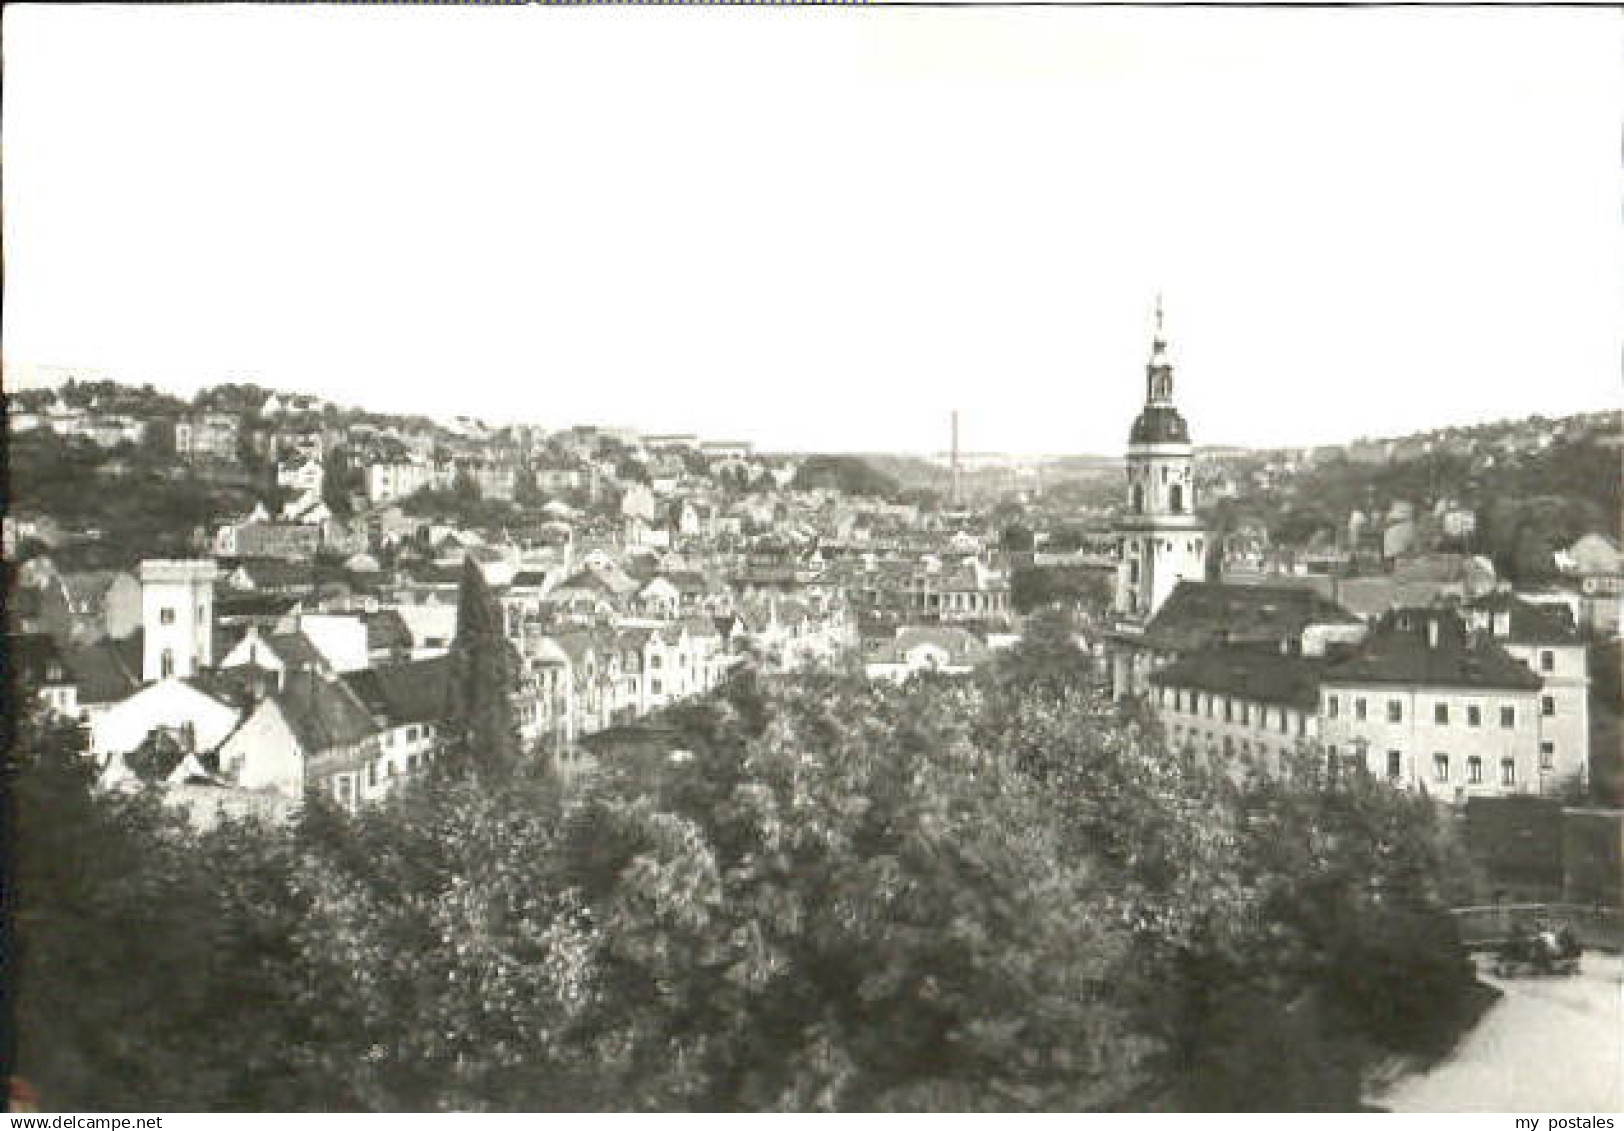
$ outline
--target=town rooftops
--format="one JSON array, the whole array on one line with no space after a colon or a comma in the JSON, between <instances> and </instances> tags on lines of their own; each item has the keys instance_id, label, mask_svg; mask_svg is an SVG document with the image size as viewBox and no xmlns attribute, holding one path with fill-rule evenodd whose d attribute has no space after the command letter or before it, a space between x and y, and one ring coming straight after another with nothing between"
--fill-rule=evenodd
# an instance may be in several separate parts
<instances>
[{"instance_id":1,"label":"town rooftops","mask_svg":"<svg viewBox=\"0 0 1624 1131\"><path fill-rule=\"evenodd\" d=\"M113 584L124 574L115 570L87 570L72 572L63 572L59 574L65 592L74 613L91 613L100 611Z\"/></svg>"},{"instance_id":2,"label":"town rooftops","mask_svg":"<svg viewBox=\"0 0 1624 1131\"><path fill-rule=\"evenodd\" d=\"M1146 628L1145 642L1158 650L1183 653L1205 650L1216 645L1247 643L1273 644L1300 639L1307 626L1318 624L1355 624L1358 620L1347 610L1310 589L1294 586L1258 585L1228 585L1217 582L1181 581Z\"/></svg>"},{"instance_id":3,"label":"town rooftops","mask_svg":"<svg viewBox=\"0 0 1624 1131\"><path fill-rule=\"evenodd\" d=\"M1554 604L1534 604L1504 590L1470 603L1467 607L1469 618L1475 613L1483 615L1472 619L1482 621L1496 639L1515 644L1576 645L1580 643L1571 612L1566 606Z\"/></svg>"},{"instance_id":4,"label":"town rooftops","mask_svg":"<svg viewBox=\"0 0 1624 1131\"><path fill-rule=\"evenodd\" d=\"M365 623L368 651L376 651L398 649L410 649L413 643L411 631L401 614L396 609L385 609L365 616Z\"/></svg>"},{"instance_id":5,"label":"town rooftops","mask_svg":"<svg viewBox=\"0 0 1624 1131\"><path fill-rule=\"evenodd\" d=\"M322 654L303 631L289 632L265 635L261 639L268 649L274 653L288 671L303 669L320 669L328 666Z\"/></svg>"},{"instance_id":6,"label":"town rooftops","mask_svg":"<svg viewBox=\"0 0 1624 1131\"><path fill-rule=\"evenodd\" d=\"M1527 666L1510 655L1486 633L1470 632L1458 614L1450 609L1401 609L1384 616L1350 657L1325 669L1324 683L1347 684L1401 684L1428 687L1475 688L1537 691L1542 682Z\"/></svg>"},{"instance_id":7,"label":"town rooftops","mask_svg":"<svg viewBox=\"0 0 1624 1131\"><path fill-rule=\"evenodd\" d=\"M376 732L376 723L366 705L344 681L336 677L309 672L293 672L286 676L282 689L274 699L305 753L310 754L359 743Z\"/></svg>"},{"instance_id":8,"label":"town rooftops","mask_svg":"<svg viewBox=\"0 0 1624 1131\"><path fill-rule=\"evenodd\" d=\"M342 677L358 698L376 718L382 718L391 726L438 722L444 718L449 684L450 658L443 656L430 659L361 670Z\"/></svg>"},{"instance_id":9,"label":"town rooftops","mask_svg":"<svg viewBox=\"0 0 1624 1131\"><path fill-rule=\"evenodd\" d=\"M214 607L216 619L242 618L247 619L268 619L282 617L294 611L300 603L300 598L293 595L258 593L237 593L227 590L217 596Z\"/></svg>"},{"instance_id":10,"label":"town rooftops","mask_svg":"<svg viewBox=\"0 0 1624 1131\"><path fill-rule=\"evenodd\" d=\"M1151 674L1148 681L1155 686L1190 689L1230 696L1312 712L1317 706L1321 675L1326 664L1323 659L1284 654L1259 648L1223 647L1190 653Z\"/></svg>"},{"instance_id":11,"label":"town rooftops","mask_svg":"<svg viewBox=\"0 0 1624 1131\"><path fill-rule=\"evenodd\" d=\"M73 675L81 704L102 704L122 701L140 687L141 656L138 644L132 657L125 642L104 640L94 644L71 650L66 657L68 669Z\"/></svg>"},{"instance_id":12,"label":"town rooftops","mask_svg":"<svg viewBox=\"0 0 1624 1131\"><path fill-rule=\"evenodd\" d=\"M986 644L972 632L956 626L916 625L898 628L894 640L872 639L865 642L865 659L871 662L897 662L903 660L909 652L921 647L933 647L947 653L951 664L968 666L981 662L991 655Z\"/></svg>"}]
</instances>

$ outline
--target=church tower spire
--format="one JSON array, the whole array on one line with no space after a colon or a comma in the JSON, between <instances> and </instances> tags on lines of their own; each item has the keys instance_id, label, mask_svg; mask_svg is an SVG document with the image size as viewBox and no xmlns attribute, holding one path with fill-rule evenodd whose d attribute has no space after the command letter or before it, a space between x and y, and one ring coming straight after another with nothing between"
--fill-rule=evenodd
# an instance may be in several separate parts
<instances>
[{"instance_id":1,"label":"church tower spire","mask_svg":"<svg viewBox=\"0 0 1624 1131\"><path fill-rule=\"evenodd\" d=\"M1197 500L1193 452L1188 425L1173 402L1173 364L1169 361L1161 298L1157 296L1150 354L1146 369L1145 402L1132 427L1126 458L1126 495L1116 525L1120 550L1114 606L1119 634L1130 640L1138 637L1181 581L1200 581L1205 575L1207 535L1195 510ZM1117 695L1135 693L1142 675L1143 649L1131 646L1121 650L1113 664L1113 681Z\"/></svg>"},{"instance_id":2,"label":"church tower spire","mask_svg":"<svg viewBox=\"0 0 1624 1131\"><path fill-rule=\"evenodd\" d=\"M1156 297L1153 338L1150 357L1147 366L1146 405L1172 406L1173 384L1172 366L1167 355L1167 342L1164 327L1164 315L1162 299L1159 291Z\"/></svg>"}]
</instances>

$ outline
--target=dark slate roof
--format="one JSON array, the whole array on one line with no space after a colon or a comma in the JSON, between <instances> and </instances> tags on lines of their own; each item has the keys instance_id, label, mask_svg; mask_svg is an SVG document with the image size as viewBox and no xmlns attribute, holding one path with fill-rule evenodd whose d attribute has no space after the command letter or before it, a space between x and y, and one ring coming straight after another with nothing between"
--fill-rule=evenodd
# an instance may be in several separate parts
<instances>
[{"instance_id":1,"label":"dark slate roof","mask_svg":"<svg viewBox=\"0 0 1624 1131\"><path fill-rule=\"evenodd\" d=\"M1329 667L1324 676L1325 683L1350 684L1376 683L1440 687L1534 690L1541 686L1541 679L1484 633L1469 632L1457 613L1442 609L1403 609L1385 615L1350 657ZM1436 624L1436 643L1430 638L1431 626Z\"/></svg>"},{"instance_id":2,"label":"dark slate roof","mask_svg":"<svg viewBox=\"0 0 1624 1131\"><path fill-rule=\"evenodd\" d=\"M1188 443L1190 438L1187 424L1177 409L1172 406L1147 405L1134 422L1130 435L1130 443Z\"/></svg>"},{"instance_id":3,"label":"dark slate roof","mask_svg":"<svg viewBox=\"0 0 1624 1131\"><path fill-rule=\"evenodd\" d=\"M420 563L407 571L412 580L420 584L433 585L460 585L463 575L463 566L443 566L432 563Z\"/></svg>"},{"instance_id":4,"label":"dark slate roof","mask_svg":"<svg viewBox=\"0 0 1624 1131\"><path fill-rule=\"evenodd\" d=\"M259 588L303 587L314 583L314 570L309 564L272 558L249 558L241 561L238 567L245 572L253 584Z\"/></svg>"},{"instance_id":5,"label":"dark slate roof","mask_svg":"<svg viewBox=\"0 0 1624 1131\"><path fill-rule=\"evenodd\" d=\"M247 630L239 625L223 624L216 622L211 629L211 641L212 655L216 662L225 657L246 635Z\"/></svg>"},{"instance_id":6,"label":"dark slate roof","mask_svg":"<svg viewBox=\"0 0 1624 1131\"><path fill-rule=\"evenodd\" d=\"M443 656L430 659L361 670L342 677L359 699L375 717L383 717L393 726L438 722L444 719L450 671L450 657Z\"/></svg>"},{"instance_id":7,"label":"dark slate roof","mask_svg":"<svg viewBox=\"0 0 1624 1131\"><path fill-rule=\"evenodd\" d=\"M1310 589L1293 586L1259 585L1229 585L1218 582L1181 581L1146 628L1145 641L1155 649L1182 653L1200 651L1219 645L1246 643L1278 644L1281 640L1299 640L1304 629L1313 624L1355 624L1359 621L1345 609Z\"/></svg>"},{"instance_id":8,"label":"dark slate roof","mask_svg":"<svg viewBox=\"0 0 1624 1131\"><path fill-rule=\"evenodd\" d=\"M1312 712L1317 708L1320 680L1326 663L1322 658L1283 654L1258 648L1231 647L1210 649L1186 655L1149 675L1149 681L1152 685L1197 690Z\"/></svg>"},{"instance_id":9,"label":"dark slate roof","mask_svg":"<svg viewBox=\"0 0 1624 1131\"><path fill-rule=\"evenodd\" d=\"M215 614L217 618L262 618L279 617L290 612L301 601L298 596L261 593L237 593L227 590L216 597Z\"/></svg>"},{"instance_id":10,"label":"dark slate roof","mask_svg":"<svg viewBox=\"0 0 1624 1131\"><path fill-rule=\"evenodd\" d=\"M265 636L262 640L277 656L288 670L318 668L327 666L324 657L305 634L301 631Z\"/></svg>"},{"instance_id":11,"label":"dark slate roof","mask_svg":"<svg viewBox=\"0 0 1624 1131\"><path fill-rule=\"evenodd\" d=\"M84 611L99 612L113 584L120 577L120 572L113 570L86 570L59 574L63 587L73 604L75 612Z\"/></svg>"},{"instance_id":12,"label":"dark slate roof","mask_svg":"<svg viewBox=\"0 0 1624 1131\"><path fill-rule=\"evenodd\" d=\"M68 669L74 676L80 702L84 704L111 703L121 701L139 688L141 666L139 653L131 666L119 645L106 640L72 650L66 656Z\"/></svg>"},{"instance_id":13,"label":"dark slate roof","mask_svg":"<svg viewBox=\"0 0 1624 1131\"><path fill-rule=\"evenodd\" d=\"M199 673L185 681L195 689L239 711L245 711L262 698L268 690L276 686L276 673L249 664L241 667Z\"/></svg>"},{"instance_id":14,"label":"dark slate roof","mask_svg":"<svg viewBox=\"0 0 1624 1131\"><path fill-rule=\"evenodd\" d=\"M401 648L410 649L412 645L412 637L409 627L396 609L387 609L365 616L365 624L368 650L373 651Z\"/></svg>"},{"instance_id":15,"label":"dark slate roof","mask_svg":"<svg viewBox=\"0 0 1624 1131\"><path fill-rule=\"evenodd\" d=\"M1495 638L1518 644L1576 645L1580 642L1570 609L1564 605L1535 604L1521 599L1511 592L1498 592L1470 603L1468 609L1485 613L1491 618L1502 613L1510 613L1509 631L1504 634L1494 631Z\"/></svg>"},{"instance_id":16,"label":"dark slate roof","mask_svg":"<svg viewBox=\"0 0 1624 1131\"><path fill-rule=\"evenodd\" d=\"M310 672L292 672L285 676L282 689L274 699L307 755L357 743L375 733L377 728L371 713L351 688L340 679Z\"/></svg>"}]
</instances>

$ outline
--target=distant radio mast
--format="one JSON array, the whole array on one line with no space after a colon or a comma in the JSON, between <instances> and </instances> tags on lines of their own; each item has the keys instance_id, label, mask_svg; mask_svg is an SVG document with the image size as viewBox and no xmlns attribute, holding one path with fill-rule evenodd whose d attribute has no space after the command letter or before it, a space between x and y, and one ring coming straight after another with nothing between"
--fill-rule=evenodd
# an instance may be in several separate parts
<instances>
[{"instance_id":1,"label":"distant radio mast","mask_svg":"<svg viewBox=\"0 0 1624 1131\"><path fill-rule=\"evenodd\" d=\"M954 509L961 509L963 504L960 462L959 433L959 413L954 409L951 413L951 501Z\"/></svg>"}]
</instances>

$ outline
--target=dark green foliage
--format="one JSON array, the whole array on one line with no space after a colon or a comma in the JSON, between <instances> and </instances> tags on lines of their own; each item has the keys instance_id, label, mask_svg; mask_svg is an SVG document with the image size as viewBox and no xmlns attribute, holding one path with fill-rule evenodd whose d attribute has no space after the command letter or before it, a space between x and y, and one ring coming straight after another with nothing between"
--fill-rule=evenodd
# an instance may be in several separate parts
<instances>
[{"instance_id":1,"label":"dark green foliage","mask_svg":"<svg viewBox=\"0 0 1624 1131\"><path fill-rule=\"evenodd\" d=\"M1052 604L1060 604L1081 611L1096 619L1104 615L1111 603L1112 575L1108 570L1078 566L1020 566L1013 571L1011 579L1011 602L1018 613L1028 613Z\"/></svg>"},{"instance_id":2,"label":"dark green foliage","mask_svg":"<svg viewBox=\"0 0 1624 1131\"><path fill-rule=\"evenodd\" d=\"M518 677L516 653L506 638L502 611L472 556L465 558L460 590L456 634L451 645L445 744L437 763L446 774L491 780L509 773L520 757L520 738L512 699Z\"/></svg>"},{"instance_id":3,"label":"dark green foliage","mask_svg":"<svg viewBox=\"0 0 1624 1131\"><path fill-rule=\"evenodd\" d=\"M890 499L897 497L901 486L894 477L877 470L869 461L857 456L836 456L814 455L804 460L797 469L791 488L795 490L829 489L848 495L872 496Z\"/></svg>"},{"instance_id":4,"label":"dark green foliage","mask_svg":"<svg viewBox=\"0 0 1624 1131\"><path fill-rule=\"evenodd\" d=\"M92 560L72 564L76 567L125 567L145 557L187 556L192 550L190 539L194 529L208 528L249 511L260 496L262 484L248 474L228 469L211 475L176 465L173 455L143 446L108 452L85 441L71 440L40 433L11 438L8 507L15 512L49 515L71 530L100 530L99 546L105 549ZM113 459L123 460L127 469L115 480L103 471Z\"/></svg>"},{"instance_id":5,"label":"dark green foliage","mask_svg":"<svg viewBox=\"0 0 1624 1131\"><path fill-rule=\"evenodd\" d=\"M577 1110L1346 1110L1358 1104L1359 1072L1371 1048L1436 1048L1461 997L1459 949L1444 931L1436 897L1449 853L1424 803L1363 779L1331 785L1305 766L1285 778L1235 781L1164 751L1146 719L1118 716L1078 667L1064 621L1053 620L981 682L925 680L897 689L834 673L775 679L744 673L714 695L667 712L683 752L615 757L567 794L537 762L487 774L475 686L463 685L465 772L430 779L352 817L313 797L289 827L227 822L203 834L182 829L146 799L93 794L67 738L30 731L23 868L25 1072L54 1106L82 1109ZM462 661L471 672L491 627L482 586L467 582Z\"/></svg>"},{"instance_id":6,"label":"dark green foliage","mask_svg":"<svg viewBox=\"0 0 1624 1131\"><path fill-rule=\"evenodd\" d=\"M1434 452L1382 463L1361 463L1335 457L1296 477L1285 491L1251 492L1209 508L1209 529L1219 529L1242 521L1266 526L1272 541L1286 546L1344 537L1351 512L1383 512L1394 500L1409 500L1425 514L1441 499L1459 503L1477 512L1478 526L1473 537L1447 548L1488 555L1502 574L1522 584L1540 583L1554 574L1553 552L1592 530L1617 537L1624 500L1620 493L1620 463L1617 449L1589 437L1560 438L1542 450L1498 457L1493 463L1463 455ZM1379 538L1379 527L1368 537Z\"/></svg>"},{"instance_id":7,"label":"dark green foliage","mask_svg":"<svg viewBox=\"0 0 1624 1131\"><path fill-rule=\"evenodd\" d=\"M365 468L351 461L349 452L340 445L329 452L323 466L322 499L335 516L346 517L352 513L351 498L356 495L365 493Z\"/></svg>"},{"instance_id":8,"label":"dark green foliage","mask_svg":"<svg viewBox=\"0 0 1624 1131\"><path fill-rule=\"evenodd\" d=\"M522 518L522 512L515 504L499 499L480 497L477 493L477 484L473 484L473 492L428 490L421 491L401 501L402 510L409 515L442 519L465 528L491 530L517 522Z\"/></svg>"}]
</instances>

